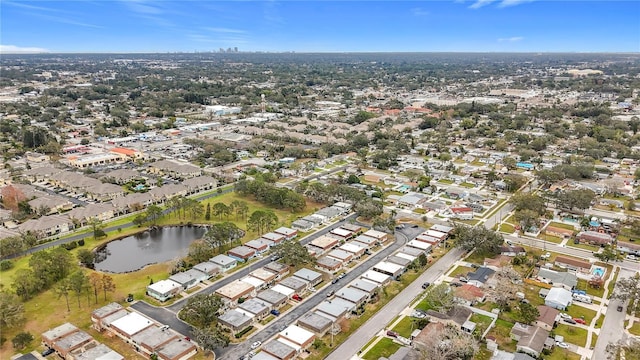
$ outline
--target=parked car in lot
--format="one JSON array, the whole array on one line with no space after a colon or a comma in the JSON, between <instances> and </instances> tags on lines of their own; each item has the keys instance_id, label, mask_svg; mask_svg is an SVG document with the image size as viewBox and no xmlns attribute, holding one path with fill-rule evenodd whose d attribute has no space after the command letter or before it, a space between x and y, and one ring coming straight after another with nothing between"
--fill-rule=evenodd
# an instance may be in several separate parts
<instances>
[{"instance_id":1,"label":"parked car in lot","mask_svg":"<svg viewBox=\"0 0 640 360\"><path fill-rule=\"evenodd\" d=\"M564 322L575 325L576 323L577 322L570 318L566 319L567 318L563 319Z\"/></svg>"},{"instance_id":2,"label":"parked car in lot","mask_svg":"<svg viewBox=\"0 0 640 360\"><path fill-rule=\"evenodd\" d=\"M559 348L566 349L569 347L567 343L563 342L557 342L556 344Z\"/></svg>"},{"instance_id":3,"label":"parked car in lot","mask_svg":"<svg viewBox=\"0 0 640 360\"><path fill-rule=\"evenodd\" d=\"M586 321L582 319L578 318L573 318L573 321L577 322L575 323L586 325Z\"/></svg>"},{"instance_id":4,"label":"parked car in lot","mask_svg":"<svg viewBox=\"0 0 640 360\"><path fill-rule=\"evenodd\" d=\"M398 333L394 332L395 331L388 330L386 333L387 336L391 337L396 338L398 337Z\"/></svg>"},{"instance_id":5,"label":"parked car in lot","mask_svg":"<svg viewBox=\"0 0 640 360\"><path fill-rule=\"evenodd\" d=\"M49 355L54 353L55 351L55 350L51 348L48 348L41 353L41 354L44 358L45 357Z\"/></svg>"},{"instance_id":6,"label":"parked car in lot","mask_svg":"<svg viewBox=\"0 0 640 360\"><path fill-rule=\"evenodd\" d=\"M295 293L292 297L292 299L296 300L297 301L301 301L302 299L302 297L300 295L296 294Z\"/></svg>"},{"instance_id":7,"label":"parked car in lot","mask_svg":"<svg viewBox=\"0 0 640 360\"><path fill-rule=\"evenodd\" d=\"M280 314L280 312L278 310L274 309L270 311L271 314L275 316L279 316Z\"/></svg>"},{"instance_id":8,"label":"parked car in lot","mask_svg":"<svg viewBox=\"0 0 640 360\"><path fill-rule=\"evenodd\" d=\"M252 343L251 347L252 351L254 349L256 349L262 345L261 341L256 341Z\"/></svg>"},{"instance_id":9,"label":"parked car in lot","mask_svg":"<svg viewBox=\"0 0 640 360\"><path fill-rule=\"evenodd\" d=\"M564 319L570 319L573 318L569 315L565 313L560 313L559 316Z\"/></svg>"}]
</instances>

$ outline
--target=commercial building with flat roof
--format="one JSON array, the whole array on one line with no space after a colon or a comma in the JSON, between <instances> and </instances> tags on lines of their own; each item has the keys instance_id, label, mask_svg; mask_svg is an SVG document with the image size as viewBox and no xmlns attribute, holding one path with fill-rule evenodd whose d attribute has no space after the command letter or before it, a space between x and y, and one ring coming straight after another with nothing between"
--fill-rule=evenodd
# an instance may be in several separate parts
<instances>
[{"instance_id":1,"label":"commercial building with flat roof","mask_svg":"<svg viewBox=\"0 0 640 360\"><path fill-rule=\"evenodd\" d=\"M84 331L79 330L56 340L51 347L53 349L63 358L67 357L71 351L78 349L94 341L91 335L90 335Z\"/></svg>"},{"instance_id":2,"label":"commercial building with flat roof","mask_svg":"<svg viewBox=\"0 0 640 360\"><path fill-rule=\"evenodd\" d=\"M95 330L99 331L103 330L101 322L102 322L102 319L119 311L126 311L121 305L115 302L106 305L93 311L91 317L92 322L92 326Z\"/></svg>"},{"instance_id":3,"label":"commercial building with flat roof","mask_svg":"<svg viewBox=\"0 0 640 360\"><path fill-rule=\"evenodd\" d=\"M238 299L242 297L250 297L256 291L254 286L240 280L237 280L226 285L216 290L215 293L228 303L233 306L237 303Z\"/></svg>"},{"instance_id":4,"label":"commercial building with flat roof","mask_svg":"<svg viewBox=\"0 0 640 360\"><path fill-rule=\"evenodd\" d=\"M152 321L145 317L135 312L132 312L127 315L111 323L110 329L114 333L125 340L129 341L133 336L145 329L155 324Z\"/></svg>"},{"instance_id":5,"label":"commercial building with flat roof","mask_svg":"<svg viewBox=\"0 0 640 360\"><path fill-rule=\"evenodd\" d=\"M157 351L158 358L162 360L183 360L187 359L191 357L197 353L197 347L190 341L179 338L171 341L162 347Z\"/></svg>"},{"instance_id":6,"label":"commercial building with flat roof","mask_svg":"<svg viewBox=\"0 0 640 360\"><path fill-rule=\"evenodd\" d=\"M99 343L94 347L76 350L72 352L72 356L74 360L125 360L125 358L121 355L107 346L101 343Z\"/></svg>"},{"instance_id":7,"label":"commercial building with flat roof","mask_svg":"<svg viewBox=\"0 0 640 360\"><path fill-rule=\"evenodd\" d=\"M315 286L323 281L323 275L320 273L309 269L303 268L294 273L293 276L309 283L311 287L312 286Z\"/></svg>"},{"instance_id":8,"label":"commercial building with flat roof","mask_svg":"<svg viewBox=\"0 0 640 360\"><path fill-rule=\"evenodd\" d=\"M251 272L249 275L255 278L262 280L265 284L269 284L269 285L274 281L275 281L277 276L274 272L267 270L263 268L259 268Z\"/></svg>"},{"instance_id":9,"label":"commercial building with flat roof","mask_svg":"<svg viewBox=\"0 0 640 360\"><path fill-rule=\"evenodd\" d=\"M289 325L286 329L278 333L278 339L282 339L288 341L298 347L297 351L299 352L308 348L313 342L315 338L314 334L298 326L294 325Z\"/></svg>"},{"instance_id":10,"label":"commercial building with flat roof","mask_svg":"<svg viewBox=\"0 0 640 360\"><path fill-rule=\"evenodd\" d=\"M348 313L356 308L356 304L339 298L332 298L334 299L324 301L320 303L316 309L316 313L320 315L325 316L329 319L333 321L337 321L348 315Z\"/></svg>"},{"instance_id":11,"label":"commercial building with flat roof","mask_svg":"<svg viewBox=\"0 0 640 360\"><path fill-rule=\"evenodd\" d=\"M271 309L270 310L279 308L285 304L288 298L286 295L282 294L271 289L267 289L258 293L256 297L257 298L266 302L270 304Z\"/></svg>"},{"instance_id":12,"label":"commercial building with flat roof","mask_svg":"<svg viewBox=\"0 0 640 360\"><path fill-rule=\"evenodd\" d=\"M368 300L370 295L369 293L349 286L347 286L342 288L335 292L335 296L355 304L358 306L362 304Z\"/></svg>"},{"instance_id":13,"label":"commercial building with flat roof","mask_svg":"<svg viewBox=\"0 0 640 360\"><path fill-rule=\"evenodd\" d=\"M219 266L222 271L225 272L237 266L237 260L231 257L221 254L209 259L209 261L218 266Z\"/></svg>"},{"instance_id":14,"label":"commercial building with flat roof","mask_svg":"<svg viewBox=\"0 0 640 360\"><path fill-rule=\"evenodd\" d=\"M271 309L271 304L259 299L253 298L238 305L237 310L243 310L251 314L253 318L259 320L263 318L268 315Z\"/></svg>"},{"instance_id":15,"label":"commercial building with flat roof","mask_svg":"<svg viewBox=\"0 0 640 360\"><path fill-rule=\"evenodd\" d=\"M227 253L230 257L234 258L240 261L247 261L254 256L255 256L256 252L255 250L249 247L245 246L239 246L229 250Z\"/></svg>"},{"instance_id":16,"label":"commercial building with flat roof","mask_svg":"<svg viewBox=\"0 0 640 360\"><path fill-rule=\"evenodd\" d=\"M235 309L226 312L222 315L217 318L220 324L235 333L239 332L249 326L253 322L253 318L247 315L242 312Z\"/></svg>"},{"instance_id":17,"label":"commercial building with flat roof","mask_svg":"<svg viewBox=\"0 0 640 360\"><path fill-rule=\"evenodd\" d=\"M78 331L80 329L74 325L70 323L65 323L43 333L42 334L42 343L49 347L53 347L54 342L59 339Z\"/></svg>"},{"instance_id":18,"label":"commercial building with flat roof","mask_svg":"<svg viewBox=\"0 0 640 360\"><path fill-rule=\"evenodd\" d=\"M335 238L324 235L323 235L311 241L310 244L311 245L319 249L323 252L327 251L332 248L338 245L339 244L339 240Z\"/></svg>"},{"instance_id":19,"label":"commercial building with flat roof","mask_svg":"<svg viewBox=\"0 0 640 360\"><path fill-rule=\"evenodd\" d=\"M167 330L162 330L157 326L152 326L140 332L132 337L132 342L138 346L139 346L140 350L148 354L154 353L160 348L168 343L174 339L179 338L175 332Z\"/></svg>"},{"instance_id":20,"label":"commercial building with flat roof","mask_svg":"<svg viewBox=\"0 0 640 360\"><path fill-rule=\"evenodd\" d=\"M285 360L294 359L297 355L296 349L282 342L276 340L272 340L262 345L261 350L273 356L279 360Z\"/></svg>"},{"instance_id":21,"label":"commercial building with flat roof","mask_svg":"<svg viewBox=\"0 0 640 360\"><path fill-rule=\"evenodd\" d=\"M382 261L377 264L373 266L373 270L377 271L384 274L391 276L396 279L406 270L403 266L390 262L386 261Z\"/></svg>"},{"instance_id":22,"label":"commercial building with flat roof","mask_svg":"<svg viewBox=\"0 0 640 360\"><path fill-rule=\"evenodd\" d=\"M350 287L366 292L370 295L371 295L377 290L379 286L377 283L366 280L361 278L353 281L349 284L349 288Z\"/></svg>"},{"instance_id":23,"label":"commercial building with flat roof","mask_svg":"<svg viewBox=\"0 0 640 360\"><path fill-rule=\"evenodd\" d=\"M317 267L328 272L333 273L339 270L343 267L343 262L331 257L326 256L319 258L316 262L316 267Z\"/></svg>"},{"instance_id":24,"label":"commercial building with flat roof","mask_svg":"<svg viewBox=\"0 0 640 360\"><path fill-rule=\"evenodd\" d=\"M373 270L369 270L362 274L361 279L363 279L371 281L380 285L383 286L387 285L391 280L391 276Z\"/></svg>"},{"instance_id":25,"label":"commercial building with flat roof","mask_svg":"<svg viewBox=\"0 0 640 360\"><path fill-rule=\"evenodd\" d=\"M280 285L287 287L291 289L295 292L299 294L303 292L309 287L309 283L299 278L295 277L288 277L279 282L279 286Z\"/></svg>"},{"instance_id":26,"label":"commercial building with flat roof","mask_svg":"<svg viewBox=\"0 0 640 360\"><path fill-rule=\"evenodd\" d=\"M313 313L308 313L302 317L297 321L297 325L309 331L314 333L316 336L321 337L325 335L332 325L332 321L328 318L324 316L316 314L315 312L311 312Z\"/></svg>"},{"instance_id":27,"label":"commercial building with flat roof","mask_svg":"<svg viewBox=\"0 0 640 360\"><path fill-rule=\"evenodd\" d=\"M298 233L298 231L297 230L286 227L281 227L277 229L272 232L283 235L289 240L293 239L293 238L297 237Z\"/></svg>"}]
</instances>

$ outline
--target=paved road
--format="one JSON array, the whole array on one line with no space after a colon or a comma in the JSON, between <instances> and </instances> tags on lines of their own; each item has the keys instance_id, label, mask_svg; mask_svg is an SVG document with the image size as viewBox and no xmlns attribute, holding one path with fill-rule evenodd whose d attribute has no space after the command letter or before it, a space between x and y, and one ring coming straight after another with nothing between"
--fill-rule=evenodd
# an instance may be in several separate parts
<instances>
[{"instance_id":1,"label":"paved road","mask_svg":"<svg viewBox=\"0 0 640 360\"><path fill-rule=\"evenodd\" d=\"M276 321L272 321L269 326L252 336L250 340L240 344L230 346L216 351L216 358L223 359L237 359L251 350L250 345L252 342L257 340L265 342L272 337L284 327L293 323L323 301L327 299L327 293L338 290L350 282L356 279L362 274L404 245L408 239L413 239L425 229L421 228L409 228L402 232L398 232L394 243L374 255L348 272L346 276L337 283L328 285L321 290L316 292L313 296L308 298L301 304L295 307L288 313L282 316Z\"/></svg>"},{"instance_id":2,"label":"paved road","mask_svg":"<svg viewBox=\"0 0 640 360\"><path fill-rule=\"evenodd\" d=\"M615 343L622 339L626 339L628 335L624 332L624 323L626 311L626 305L624 308L622 312L617 312L617 305L625 305L622 301L611 299L609 303L604 321L601 328L593 354L592 359L607 359L606 346L610 343ZM621 269L618 278L619 279L632 277L636 271Z\"/></svg>"},{"instance_id":3,"label":"paved road","mask_svg":"<svg viewBox=\"0 0 640 360\"><path fill-rule=\"evenodd\" d=\"M461 258L464 252L458 248L454 248L437 261L428 269L415 281L410 284L399 294L390 301L329 355L325 360L343 360L348 359L355 354L372 338L413 301L423 290L421 286L424 282L428 281L432 283L446 271L453 263Z\"/></svg>"}]
</instances>

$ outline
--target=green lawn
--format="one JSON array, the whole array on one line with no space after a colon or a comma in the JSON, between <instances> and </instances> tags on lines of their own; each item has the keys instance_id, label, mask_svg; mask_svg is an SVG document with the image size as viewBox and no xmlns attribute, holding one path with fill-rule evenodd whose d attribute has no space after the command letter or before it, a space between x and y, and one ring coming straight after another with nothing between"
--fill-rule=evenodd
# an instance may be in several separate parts
<instances>
[{"instance_id":1,"label":"green lawn","mask_svg":"<svg viewBox=\"0 0 640 360\"><path fill-rule=\"evenodd\" d=\"M401 346L401 345L394 342L389 338L383 338L366 353L362 357L363 359L368 360L377 360L381 357L388 357L394 354Z\"/></svg>"},{"instance_id":2,"label":"green lawn","mask_svg":"<svg viewBox=\"0 0 640 360\"><path fill-rule=\"evenodd\" d=\"M579 328L564 324L559 324L554 331L556 335L560 335L564 337L564 342L571 343L580 346L585 346L586 344L587 333L588 333L586 329Z\"/></svg>"},{"instance_id":3,"label":"green lawn","mask_svg":"<svg viewBox=\"0 0 640 360\"><path fill-rule=\"evenodd\" d=\"M464 182L459 185L466 188L474 188L475 186L475 184L466 182Z\"/></svg>"},{"instance_id":4,"label":"green lawn","mask_svg":"<svg viewBox=\"0 0 640 360\"><path fill-rule=\"evenodd\" d=\"M546 241L551 242L558 244L562 242L563 239L559 237L551 235L545 234L540 234L538 237L538 238Z\"/></svg>"},{"instance_id":5,"label":"green lawn","mask_svg":"<svg viewBox=\"0 0 640 360\"><path fill-rule=\"evenodd\" d=\"M550 355L544 356L544 360L580 360L581 356L580 355L567 350L568 349L563 349L556 347L555 347L553 351Z\"/></svg>"},{"instance_id":6,"label":"green lawn","mask_svg":"<svg viewBox=\"0 0 640 360\"><path fill-rule=\"evenodd\" d=\"M598 251L599 249L599 247L588 244L584 244L582 243L576 244L572 241L568 241L567 244L567 246L583 249L591 251Z\"/></svg>"},{"instance_id":7,"label":"green lawn","mask_svg":"<svg viewBox=\"0 0 640 360\"><path fill-rule=\"evenodd\" d=\"M512 328L515 324L510 322L499 318L496 322L495 326L491 329L488 335L494 336L495 337L500 349L507 351L516 352L516 341L513 341L510 337L510 333Z\"/></svg>"},{"instance_id":8,"label":"green lawn","mask_svg":"<svg viewBox=\"0 0 640 360\"><path fill-rule=\"evenodd\" d=\"M475 313L470 317L470 321L476 323L476 330L475 330L478 335L482 335L490 325L493 319L491 317Z\"/></svg>"},{"instance_id":9,"label":"green lawn","mask_svg":"<svg viewBox=\"0 0 640 360\"><path fill-rule=\"evenodd\" d=\"M415 328L415 326L412 318L408 316L403 317L392 330L396 332L400 335L406 338L409 338L412 332Z\"/></svg>"},{"instance_id":10,"label":"green lawn","mask_svg":"<svg viewBox=\"0 0 640 360\"><path fill-rule=\"evenodd\" d=\"M637 336L640 336L640 323L636 322L634 322L634 323L630 329L629 330L630 333Z\"/></svg>"},{"instance_id":11,"label":"green lawn","mask_svg":"<svg viewBox=\"0 0 640 360\"><path fill-rule=\"evenodd\" d=\"M492 352L487 349L483 346L481 346L479 350L474 354L473 359L474 360L490 360L492 356Z\"/></svg>"},{"instance_id":12,"label":"green lawn","mask_svg":"<svg viewBox=\"0 0 640 360\"><path fill-rule=\"evenodd\" d=\"M594 333L592 335L591 345L589 346L592 348L594 348L596 344L598 339L598 335Z\"/></svg>"},{"instance_id":13,"label":"green lawn","mask_svg":"<svg viewBox=\"0 0 640 360\"><path fill-rule=\"evenodd\" d=\"M612 293L619 274L619 271L616 271L614 276L612 280L609 283L608 288L607 286L608 291L608 295L609 299Z\"/></svg>"},{"instance_id":14,"label":"green lawn","mask_svg":"<svg viewBox=\"0 0 640 360\"><path fill-rule=\"evenodd\" d=\"M469 272L473 272L474 270L473 268L464 266L458 266L448 275L451 277L455 277L458 275L465 275Z\"/></svg>"},{"instance_id":15,"label":"green lawn","mask_svg":"<svg viewBox=\"0 0 640 360\"><path fill-rule=\"evenodd\" d=\"M499 231L512 234L513 233L516 231L514 225L507 223L501 223L500 226Z\"/></svg>"},{"instance_id":16,"label":"green lawn","mask_svg":"<svg viewBox=\"0 0 640 360\"><path fill-rule=\"evenodd\" d=\"M604 286L598 289L589 286L587 281L582 279L578 279L578 283L577 284L576 289L584 290L590 295L599 297L603 297L604 293Z\"/></svg>"},{"instance_id":17,"label":"green lawn","mask_svg":"<svg viewBox=\"0 0 640 360\"><path fill-rule=\"evenodd\" d=\"M565 312L574 318L579 318L584 317L584 320L589 324L592 319L596 316L597 312L593 310L585 308L575 304L569 306L568 310Z\"/></svg>"},{"instance_id":18,"label":"green lawn","mask_svg":"<svg viewBox=\"0 0 640 360\"><path fill-rule=\"evenodd\" d=\"M549 223L549 226L571 230L575 231L575 227L572 225L563 223L555 222L554 223L553 221Z\"/></svg>"},{"instance_id":19,"label":"green lawn","mask_svg":"<svg viewBox=\"0 0 640 360\"><path fill-rule=\"evenodd\" d=\"M454 181L453 180L445 179L441 179L437 181L440 183L447 184L453 184Z\"/></svg>"}]
</instances>

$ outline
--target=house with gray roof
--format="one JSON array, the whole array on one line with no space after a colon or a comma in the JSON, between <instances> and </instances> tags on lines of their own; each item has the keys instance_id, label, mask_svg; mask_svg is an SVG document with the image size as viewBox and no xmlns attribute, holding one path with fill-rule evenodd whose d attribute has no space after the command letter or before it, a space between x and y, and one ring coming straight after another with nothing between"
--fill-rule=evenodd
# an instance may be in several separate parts
<instances>
[{"instance_id":1,"label":"house with gray roof","mask_svg":"<svg viewBox=\"0 0 640 360\"><path fill-rule=\"evenodd\" d=\"M199 176L186 179L181 183L187 188L187 194L192 194L213 189L217 186L217 180L211 176L203 175L204 176Z\"/></svg>"},{"instance_id":2,"label":"house with gray roof","mask_svg":"<svg viewBox=\"0 0 640 360\"><path fill-rule=\"evenodd\" d=\"M324 316L333 321L339 320L348 315L348 313L356 308L356 304L339 298L334 298L330 300L326 300L319 304L316 309L316 313L320 315Z\"/></svg>"},{"instance_id":3,"label":"house with gray roof","mask_svg":"<svg viewBox=\"0 0 640 360\"><path fill-rule=\"evenodd\" d=\"M577 277L575 274L567 272L559 272L541 267L537 275L537 280L551 285L555 287L561 287L570 290L574 289L577 284Z\"/></svg>"},{"instance_id":4,"label":"house with gray roof","mask_svg":"<svg viewBox=\"0 0 640 360\"><path fill-rule=\"evenodd\" d=\"M270 289L261 291L257 294L256 298L262 300L270 305L270 310L279 308L285 304L288 298L284 295Z\"/></svg>"},{"instance_id":5,"label":"house with gray roof","mask_svg":"<svg viewBox=\"0 0 640 360\"><path fill-rule=\"evenodd\" d=\"M206 280L209 278L208 274L203 273L193 268L183 272L179 272L175 274L170 276L169 279L170 280L181 285L185 291L186 290L195 286L202 281Z\"/></svg>"},{"instance_id":6,"label":"house with gray roof","mask_svg":"<svg viewBox=\"0 0 640 360\"><path fill-rule=\"evenodd\" d=\"M220 254L208 260L212 263L220 268L222 272L225 272L231 269L236 267L238 262L237 260L229 256L222 254Z\"/></svg>"},{"instance_id":7,"label":"house with gray roof","mask_svg":"<svg viewBox=\"0 0 640 360\"><path fill-rule=\"evenodd\" d=\"M280 360L286 360L295 358L297 354L297 349L288 345L283 342L276 340L271 340L262 345L261 350L266 353Z\"/></svg>"},{"instance_id":8,"label":"house with gray roof","mask_svg":"<svg viewBox=\"0 0 640 360\"><path fill-rule=\"evenodd\" d=\"M364 303L368 300L370 295L366 292L352 287L347 286L340 289L335 292L335 296L355 304L358 306Z\"/></svg>"},{"instance_id":9,"label":"house with gray roof","mask_svg":"<svg viewBox=\"0 0 640 360\"><path fill-rule=\"evenodd\" d=\"M364 279L357 279L355 280L349 284L349 287L355 288L355 289L363 291L371 295L377 290L379 286L375 283Z\"/></svg>"},{"instance_id":10,"label":"house with gray roof","mask_svg":"<svg viewBox=\"0 0 640 360\"><path fill-rule=\"evenodd\" d=\"M233 309L224 313L224 314L218 317L218 320L221 325L227 328L234 333L239 332L249 326L253 322L252 318L237 310Z\"/></svg>"},{"instance_id":11,"label":"house with gray roof","mask_svg":"<svg viewBox=\"0 0 640 360\"><path fill-rule=\"evenodd\" d=\"M279 284L293 290L297 293L301 293L305 291L308 287L308 282L296 277L290 277L283 279Z\"/></svg>"},{"instance_id":12,"label":"house with gray roof","mask_svg":"<svg viewBox=\"0 0 640 360\"><path fill-rule=\"evenodd\" d=\"M315 334L316 336L321 337L325 335L330 329L332 325L332 320L324 316L318 314L314 312L311 312L298 319L297 325Z\"/></svg>"},{"instance_id":13,"label":"house with gray roof","mask_svg":"<svg viewBox=\"0 0 640 360\"><path fill-rule=\"evenodd\" d=\"M238 305L238 310L242 310L249 313L253 315L254 318L259 320L263 318L268 315L271 308L271 304L259 299L255 298L251 298Z\"/></svg>"},{"instance_id":14,"label":"house with gray roof","mask_svg":"<svg viewBox=\"0 0 640 360\"><path fill-rule=\"evenodd\" d=\"M322 274L309 269L303 268L294 273L293 276L309 283L311 287L315 286L323 281L323 276Z\"/></svg>"}]
</instances>

